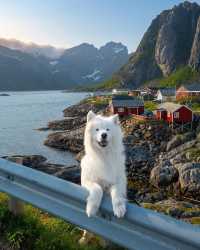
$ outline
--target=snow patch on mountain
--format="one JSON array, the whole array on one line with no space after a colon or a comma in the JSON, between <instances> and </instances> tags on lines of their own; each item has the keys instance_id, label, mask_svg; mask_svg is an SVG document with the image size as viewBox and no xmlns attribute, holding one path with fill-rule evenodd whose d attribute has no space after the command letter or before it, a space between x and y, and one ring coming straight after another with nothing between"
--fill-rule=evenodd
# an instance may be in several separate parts
<instances>
[{"instance_id":1,"label":"snow patch on mountain","mask_svg":"<svg viewBox=\"0 0 200 250\"><path fill-rule=\"evenodd\" d=\"M60 70L56 70L52 71L52 74L55 74L60 72Z\"/></svg>"},{"instance_id":2,"label":"snow patch on mountain","mask_svg":"<svg viewBox=\"0 0 200 250\"><path fill-rule=\"evenodd\" d=\"M93 71L94 72L85 76L82 77L85 78L92 79L93 81L97 81L101 79L101 71L97 69L96 69Z\"/></svg>"},{"instance_id":3,"label":"snow patch on mountain","mask_svg":"<svg viewBox=\"0 0 200 250\"><path fill-rule=\"evenodd\" d=\"M116 54L124 50L126 48L122 47L114 47L113 49Z\"/></svg>"},{"instance_id":4,"label":"snow patch on mountain","mask_svg":"<svg viewBox=\"0 0 200 250\"><path fill-rule=\"evenodd\" d=\"M58 64L58 61L56 60L52 61L49 62L50 65L54 66Z\"/></svg>"}]
</instances>

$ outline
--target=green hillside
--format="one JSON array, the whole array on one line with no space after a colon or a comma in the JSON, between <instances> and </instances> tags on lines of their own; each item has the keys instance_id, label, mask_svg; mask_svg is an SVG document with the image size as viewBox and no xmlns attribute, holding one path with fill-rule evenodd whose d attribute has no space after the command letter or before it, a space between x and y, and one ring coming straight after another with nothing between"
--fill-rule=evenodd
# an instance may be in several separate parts
<instances>
[{"instance_id":1,"label":"green hillside","mask_svg":"<svg viewBox=\"0 0 200 250\"><path fill-rule=\"evenodd\" d=\"M186 66L180 68L173 73L167 77L161 79L157 81L159 87L172 87L179 86L182 84L191 83L189 82L198 81L200 78L200 73L188 66Z\"/></svg>"}]
</instances>

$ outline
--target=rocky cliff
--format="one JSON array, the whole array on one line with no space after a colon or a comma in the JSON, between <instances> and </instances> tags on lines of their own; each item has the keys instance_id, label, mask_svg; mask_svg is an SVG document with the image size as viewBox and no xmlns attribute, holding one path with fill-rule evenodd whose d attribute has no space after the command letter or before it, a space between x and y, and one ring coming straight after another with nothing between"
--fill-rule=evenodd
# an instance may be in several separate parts
<instances>
[{"instance_id":1,"label":"rocky cliff","mask_svg":"<svg viewBox=\"0 0 200 250\"><path fill-rule=\"evenodd\" d=\"M153 20L150 26L144 35L135 53L133 53L128 62L128 63L123 66L116 75L120 80L122 85L136 87L147 81L169 75L177 69L182 66L188 65L199 71L200 49L199 41L200 37L200 7L197 3L185 2L177 6L174 6L172 9L164 11Z\"/></svg>"}]
</instances>

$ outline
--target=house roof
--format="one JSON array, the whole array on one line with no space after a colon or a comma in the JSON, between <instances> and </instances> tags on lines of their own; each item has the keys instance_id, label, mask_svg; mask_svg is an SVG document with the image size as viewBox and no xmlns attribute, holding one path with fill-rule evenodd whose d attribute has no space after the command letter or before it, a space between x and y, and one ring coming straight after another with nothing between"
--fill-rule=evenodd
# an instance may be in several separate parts
<instances>
[{"instance_id":1,"label":"house roof","mask_svg":"<svg viewBox=\"0 0 200 250\"><path fill-rule=\"evenodd\" d=\"M174 112L183 106L183 105L178 104L176 103L170 102L166 102L161 104L158 106L158 109L163 109L168 111L169 112L173 113Z\"/></svg>"},{"instance_id":2,"label":"house roof","mask_svg":"<svg viewBox=\"0 0 200 250\"><path fill-rule=\"evenodd\" d=\"M193 84L183 85L184 88L190 91L200 91L200 83L191 83Z\"/></svg>"},{"instance_id":3,"label":"house roof","mask_svg":"<svg viewBox=\"0 0 200 250\"><path fill-rule=\"evenodd\" d=\"M159 90L163 96L175 96L176 92L175 88L164 88Z\"/></svg>"},{"instance_id":4,"label":"house roof","mask_svg":"<svg viewBox=\"0 0 200 250\"><path fill-rule=\"evenodd\" d=\"M123 96L115 95L117 96L113 96L112 100L112 104L116 107L135 107L144 106L143 100L142 99L130 96Z\"/></svg>"}]
</instances>

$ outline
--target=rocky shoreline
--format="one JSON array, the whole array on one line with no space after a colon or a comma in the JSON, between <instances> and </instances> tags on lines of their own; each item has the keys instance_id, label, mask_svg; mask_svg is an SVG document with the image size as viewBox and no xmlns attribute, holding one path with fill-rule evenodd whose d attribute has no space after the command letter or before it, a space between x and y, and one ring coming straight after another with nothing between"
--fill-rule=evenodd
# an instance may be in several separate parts
<instances>
[{"instance_id":1,"label":"rocky shoreline","mask_svg":"<svg viewBox=\"0 0 200 250\"><path fill-rule=\"evenodd\" d=\"M200 152L200 124L195 124L193 131L186 131L182 133L177 130L173 130L166 124L159 122L143 122L138 123L130 118L122 121L122 125L124 133L124 142L126 154L126 165L128 180L128 198L146 207L167 213L171 215L194 223L200 219ZM76 159L80 161L83 154L83 138L84 128L88 111L92 109L97 113L105 113L105 105L97 105L83 102L63 110L65 120L50 122L47 127L51 130L60 130L55 132L50 133L48 137L45 141L45 145L77 153ZM187 209L191 212L187 218ZM196 210L194 214L190 211Z\"/></svg>"},{"instance_id":2,"label":"rocky shoreline","mask_svg":"<svg viewBox=\"0 0 200 250\"><path fill-rule=\"evenodd\" d=\"M13 162L21 162L22 165L47 173L58 177L62 179L70 181L75 183L80 184L80 167L76 165L72 166L67 166L59 164L55 164L49 163L45 157L41 155L14 155L12 156L7 156L1 157L8 160L9 160Z\"/></svg>"},{"instance_id":3,"label":"rocky shoreline","mask_svg":"<svg viewBox=\"0 0 200 250\"><path fill-rule=\"evenodd\" d=\"M128 197L130 201L136 202L142 206L153 209L196 224L200 224L200 124L196 124L192 131L181 132L177 130L173 130L166 124L154 121L136 122L130 117L125 120L121 121L124 133L124 141L126 156L126 167L128 179ZM97 113L105 113L105 105L95 104L88 103L85 101L68 108L63 111L65 119L57 121L49 122L48 129L51 131L44 143L47 146L76 153L76 158L79 162L84 153L83 148L83 137L86 120L86 115L90 109ZM42 156L13 156L16 157L23 157L23 164L36 169L76 183L80 183L80 166L67 166L51 164Z\"/></svg>"}]
</instances>

